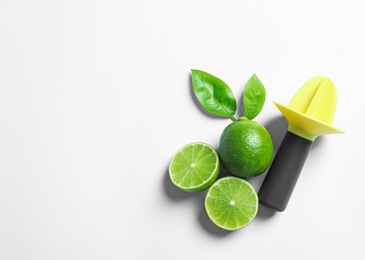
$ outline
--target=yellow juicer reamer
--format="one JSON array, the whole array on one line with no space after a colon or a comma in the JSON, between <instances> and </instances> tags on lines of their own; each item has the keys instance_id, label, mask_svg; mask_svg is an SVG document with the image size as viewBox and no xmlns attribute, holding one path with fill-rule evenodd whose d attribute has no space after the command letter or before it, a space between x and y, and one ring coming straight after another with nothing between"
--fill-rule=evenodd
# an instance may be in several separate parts
<instances>
[{"instance_id":1,"label":"yellow juicer reamer","mask_svg":"<svg viewBox=\"0 0 365 260\"><path fill-rule=\"evenodd\" d=\"M300 174L313 142L319 136L325 134L332 134L343 133L343 131L333 126L332 125L336 108L337 98L337 92L334 84L328 77L318 76L307 81L298 91L287 106L274 102L286 119L288 123L288 130L282 142L266 176L258 194L260 203L265 206L276 211L284 211L287 205Z\"/></svg>"}]
</instances>

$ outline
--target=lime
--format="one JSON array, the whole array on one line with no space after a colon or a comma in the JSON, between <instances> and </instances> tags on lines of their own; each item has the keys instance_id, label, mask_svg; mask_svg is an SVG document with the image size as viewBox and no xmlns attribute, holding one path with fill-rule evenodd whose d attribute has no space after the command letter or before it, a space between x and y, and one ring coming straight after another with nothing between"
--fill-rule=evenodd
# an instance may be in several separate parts
<instances>
[{"instance_id":1,"label":"lime","mask_svg":"<svg viewBox=\"0 0 365 260\"><path fill-rule=\"evenodd\" d=\"M223 167L230 173L239 177L248 178L262 174L269 166L272 160L274 149L271 137L265 127L256 122L243 117L227 126L222 133L220 138L218 151Z\"/></svg>"},{"instance_id":2,"label":"lime","mask_svg":"<svg viewBox=\"0 0 365 260\"><path fill-rule=\"evenodd\" d=\"M194 142L186 145L179 150L177 152L173 157L169 167L169 172L170 178L174 185L183 190L189 192L195 192L205 190L217 179L220 168L220 163L218 155L214 148L210 145L202 142Z\"/></svg>"},{"instance_id":3,"label":"lime","mask_svg":"<svg viewBox=\"0 0 365 260\"><path fill-rule=\"evenodd\" d=\"M209 217L212 221L215 224L219 227L228 230L234 230L242 228L248 225L253 220L257 213L258 209L258 198L255 190L250 183L238 177L229 176L217 180L209 189L206 195L205 202L205 208Z\"/></svg>"}]
</instances>

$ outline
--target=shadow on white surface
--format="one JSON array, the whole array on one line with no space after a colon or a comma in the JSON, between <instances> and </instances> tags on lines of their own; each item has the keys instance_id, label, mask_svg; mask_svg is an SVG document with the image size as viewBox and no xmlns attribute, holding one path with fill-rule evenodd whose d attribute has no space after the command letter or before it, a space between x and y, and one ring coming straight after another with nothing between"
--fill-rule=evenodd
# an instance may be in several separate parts
<instances>
[{"instance_id":1,"label":"shadow on white surface","mask_svg":"<svg viewBox=\"0 0 365 260\"><path fill-rule=\"evenodd\" d=\"M201 224L205 231L217 237L225 237L233 233L233 231L228 231L220 228L213 223L209 218L204 207L203 207L199 213L198 216L199 223ZM204 206L204 200L202 203L203 203Z\"/></svg>"},{"instance_id":2,"label":"shadow on white surface","mask_svg":"<svg viewBox=\"0 0 365 260\"><path fill-rule=\"evenodd\" d=\"M166 194L168 198L175 202L181 201L191 197L194 196L194 193L184 192L186 191L181 190L174 185L171 180L169 175L168 168L167 169L165 172L163 179L163 186L165 193Z\"/></svg>"},{"instance_id":3,"label":"shadow on white surface","mask_svg":"<svg viewBox=\"0 0 365 260\"><path fill-rule=\"evenodd\" d=\"M256 218L256 219L263 220L267 220L274 216L275 214L276 216L276 212L260 204L259 205L258 212Z\"/></svg>"},{"instance_id":4,"label":"shadow on white surface","mask_svg":"<svg viewBox=\"0 0 365 260\"><path fill-rule=\"evenodd\" d=\"M265 124L264 125L270 134L273 142L274 148L274 155L275 155L286 133L288 128L288 124L286 119L285 118L285 117L280 115L280 116L273 117L272 119Z\"/></svg>"}]
</instances>

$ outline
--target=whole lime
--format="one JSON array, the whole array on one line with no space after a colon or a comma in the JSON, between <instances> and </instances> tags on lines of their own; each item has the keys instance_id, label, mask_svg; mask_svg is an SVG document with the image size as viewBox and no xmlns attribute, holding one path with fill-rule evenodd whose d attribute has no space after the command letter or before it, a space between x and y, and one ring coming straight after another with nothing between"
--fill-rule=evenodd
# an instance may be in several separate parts
<instances>
[{"instance_id":1,"label":"whole lime","mask_svg":"<svg viewBox=\"0 0 365 260\"><path fill-rule=\"evenodd\" d=\"M244 117L242 117L227 126L222 133L219 142L218 153L222 164L225 169L232 174L244 178L250 178L264 173L269 166L272 160L274 151L272 139L266 128L260 124Z\"/></svg>"}]
</instances>

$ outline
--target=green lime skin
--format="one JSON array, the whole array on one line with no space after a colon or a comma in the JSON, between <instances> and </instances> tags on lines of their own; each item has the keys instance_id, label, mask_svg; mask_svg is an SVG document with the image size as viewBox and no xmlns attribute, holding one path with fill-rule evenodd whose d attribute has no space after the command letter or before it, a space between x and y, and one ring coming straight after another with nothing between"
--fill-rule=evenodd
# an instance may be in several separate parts
<instances>
[{"instance_id":1,"label":"green lime skin","mask_svg":"<svg viewBox=\"0 0 365 260\"><path fill-rule=\"evenodd\" d=\"M273 143L270 135L266 128L257 122L243 118L240 119L228 125L224 130L221 135L219 143L218 152L223 167L230 173L239 177L246 178L257 176L265 172L270 165L273 157L274 149Z\"/></svg>"}]
</instances>

